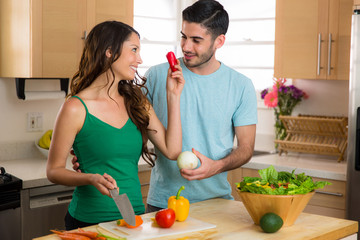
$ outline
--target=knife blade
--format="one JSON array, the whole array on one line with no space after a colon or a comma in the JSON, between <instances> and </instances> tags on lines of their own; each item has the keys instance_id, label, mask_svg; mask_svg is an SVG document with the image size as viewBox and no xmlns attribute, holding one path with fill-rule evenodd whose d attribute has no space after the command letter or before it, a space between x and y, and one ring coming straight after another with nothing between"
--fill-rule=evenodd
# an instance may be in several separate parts
<instances>
[{"instance_id":1,"label":"knife blade","mask_svg":"<svg viewBox=\"0 0 360 240\"><path fill-rule=\"evenodd\" d=\"M110 194L115 202L118 209L126 223L127 223L132 226L135 226L136 222L135 218L135 214L131 203L126 193L119 195L117 189L112 189L111 191L110 189Z\"/></svg>"}]
</instances>

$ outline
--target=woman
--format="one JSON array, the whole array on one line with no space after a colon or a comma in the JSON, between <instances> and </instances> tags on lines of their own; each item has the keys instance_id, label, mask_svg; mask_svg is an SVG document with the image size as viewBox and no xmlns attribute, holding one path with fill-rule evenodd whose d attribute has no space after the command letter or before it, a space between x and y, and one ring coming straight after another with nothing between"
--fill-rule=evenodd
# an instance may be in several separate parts
<instances>
[{"instance_id":1,"label":"woman","mask_svg":"<svg viewBox=\"0 0 360 240\"><path fill-rule=\"evenodd\" d=\"M138 79L137 68L142 62L140 55L140 43L139 34L131 27L121 22L109 21L98 24L93 28L86 40L78 71L74 76L71 82L69 98L65 101L58 114L55 124L47 166L47 177L53 183L71 186L76 186L65 220L67 230L119 219L121 216L114 202L110 197L109 189L118 188L121 194L126 192L132 204L136 214L142 214L145 210L142 199L138 174L138 161L141 154L152 167L154 162L146 144L149 138L169 159L176 159L181 150L182 140L180 113L180 97L184 84L182 70L178 62L176 66L179 71L171 72L169 67L166 87L168 107L168 125L166 130L160 122L142 90L147 91L145 84L146 79ZM66 169L66 162L69 152L72 146L81 166L81 172L76 172Z\"/></svg>"}]
</instances>

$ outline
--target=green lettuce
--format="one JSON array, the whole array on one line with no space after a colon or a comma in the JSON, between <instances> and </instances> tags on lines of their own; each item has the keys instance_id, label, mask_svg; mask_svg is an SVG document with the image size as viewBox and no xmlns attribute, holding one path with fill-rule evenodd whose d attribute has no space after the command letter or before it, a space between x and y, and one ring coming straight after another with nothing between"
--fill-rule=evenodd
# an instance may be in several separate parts
<instances>
[{"instance_id":1,"label":"green lettuce","mask_svg":"<svg viewBox=\"0 0 360 240\"><path fill-rule=\"evenodd\" d=\"M331 183L326 181L320 181L314 182L312 177L305 175L305 173L297 174L296 176L294 169L291 173L283 171L278 173L273 166L258 171L260 177L244 177L244 181L236 183L238 189L243 192L248 192L261 194L278 195L286 195L305 194L313 191L316 189L322 188L327 185L331 185Z\"/></svg>"}]
</instances>

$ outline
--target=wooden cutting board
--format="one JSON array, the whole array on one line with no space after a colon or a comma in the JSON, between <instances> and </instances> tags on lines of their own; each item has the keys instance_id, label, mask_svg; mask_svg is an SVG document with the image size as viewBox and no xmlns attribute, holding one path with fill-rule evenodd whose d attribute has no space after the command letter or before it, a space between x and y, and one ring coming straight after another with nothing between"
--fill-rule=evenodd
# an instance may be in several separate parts
<instances>
[{"instance_id":1,"label":"wooden cutting board","mask_svg":"<svg viewBox=\"0 0 360 240\"><path fill-rule=\"evenodd\" d=\"M101 223L100 222L99 226L107 230L120 237L125 237L129 240L134 240L151 239L149 238L157 239L157 238L171 235L180 234L208 229L214 228L217 226L191 217L188 217L185 221L181 222L176 221L170 228L161 228L153 221L149 215L142 216L144 223L140 227L132 229L122 226L117 226L116 221Z\"/></svg>"}]
</instances>

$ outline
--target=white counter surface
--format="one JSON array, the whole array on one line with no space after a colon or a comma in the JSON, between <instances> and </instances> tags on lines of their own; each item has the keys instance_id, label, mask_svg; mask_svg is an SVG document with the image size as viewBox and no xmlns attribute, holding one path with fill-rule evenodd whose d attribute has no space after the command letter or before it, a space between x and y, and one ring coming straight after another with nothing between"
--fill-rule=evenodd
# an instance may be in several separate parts
<instances>
[{"instance_id":1,"label":"white counter surface","mask_svg":"<svg viewBox=\"0 0 360 240\"><path fill-rule=\"evenodd\" d=\"M284 154L280 156L277 154L271 154L254 156L249 163L243 165L244 168L257 169L261 169L266 168L273 164L277 171L291 171L296 168L295 173L300 173L304 172L305 174L310 176L335 180L346 181L346 162L337 162L336 157L320 155L316 155L297 153L289 153L288 155ZM5 168L7 172L23 180L23 189L51 185L46 176L46 158L35 158L33 159L24 159L18 160L0 161L0 166ZM150 170L149 165L142 159L139 160L139 171L143 171ZM72 170L71 157L69 157L67 163L67 168Z\"/></svg>"},{"instance_id":2,"label":"white counter surface","mask_svg":"<svg viewBox=\"0 0 360 240\"><path fill-rule=\"evenodd\" d=\"M38 187L54 184L47 179L46 174L46 158L33 158L31 159L24 159L4 161L0 161L0 166L4 167L7 172L23 180L23 189ZM139 164L139 171L143 171L150 170L150 166L142 159L140 159ZM72 157L69 156L67 163L67 169L72 169L72 165L71 161Z\"/></svg>"}]
</instances>

